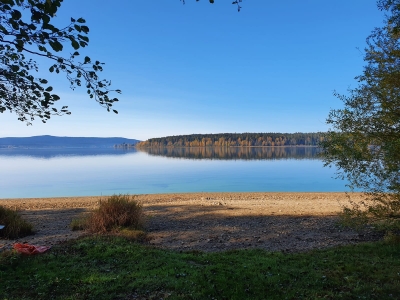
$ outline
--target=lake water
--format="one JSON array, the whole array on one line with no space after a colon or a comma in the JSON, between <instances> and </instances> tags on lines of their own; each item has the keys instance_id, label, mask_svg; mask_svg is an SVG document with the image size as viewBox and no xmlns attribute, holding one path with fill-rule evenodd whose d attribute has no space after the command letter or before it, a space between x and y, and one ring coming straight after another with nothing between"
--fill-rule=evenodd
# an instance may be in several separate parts
<instances>
[{"instance_id":1,"label":"lake water","mask_svg":"<svg viewBox=\"0 0 400 300\"><path fill-rule=\"evenodd\" d=\"M147 151L112 149L0 149L0 198L15 198L98 195L125 194L142 194L188 192L328 192L347 191L346 182L334 178L335 169L323 167L323 162L317 157L317 148L297 147L288 148L280 147L270 148L230 148L226 149L216 148L154 149Z\"/></svg>"}]
</instances>

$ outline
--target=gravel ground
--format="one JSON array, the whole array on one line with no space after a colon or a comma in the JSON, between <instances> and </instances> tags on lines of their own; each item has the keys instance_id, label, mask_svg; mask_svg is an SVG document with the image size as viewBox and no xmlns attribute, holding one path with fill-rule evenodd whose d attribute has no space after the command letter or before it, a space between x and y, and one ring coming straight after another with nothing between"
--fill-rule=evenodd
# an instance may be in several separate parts
<instances>
[{"instance_id":1,"label":"gravel ground","mask_svg":"<svg viewBox=\"0 0 400 300\"><path fill-rule=\"evenodd\" d=\"M136 199L142 202L148 216L146 227L150 244L158 247L183 251L204 251L211 252L238 249L260 248L272 251L299 252L317 248L324 248L379 239L381 237L367 230L359 232L339 226L337 214L348 201L346 194L342 193L188 193L186 194L170 194L136 195ZM71 231L69 226L72 219L97 207L101 197L72 197L68 198L18 199L0 199L0 205L19 210L24 217L35 225L35 235L16 240L8 240L0 239L0 250L10 249L15 242L51 246L81 236L84 232ZM351 199L357 201L362 199L362 194L351 194Z\"/></svg>"}]
</instances>

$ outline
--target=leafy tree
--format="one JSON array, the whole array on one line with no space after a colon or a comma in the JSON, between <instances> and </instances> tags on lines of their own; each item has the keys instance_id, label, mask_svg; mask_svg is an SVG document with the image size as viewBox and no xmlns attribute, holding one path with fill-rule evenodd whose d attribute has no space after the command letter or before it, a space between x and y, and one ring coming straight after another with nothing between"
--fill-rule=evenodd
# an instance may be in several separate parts
<instances>
[{"instance_id":1,"label":"leafy tree","mask_svg":"<svg viewBox=\"0 0 400 300\"><path fill-rule=\"evenodd\" d=\"M57 95L52 93L53 89L45 78L39 78L34 75L40 69L34 58L41 57L53 62L48 71L57 73L64 72L73 90L77 85L86 87L88 95L109 111L118 98L110 98L109 93L113 91L120 94L120 90L110 90L111 81L99 79L99 74L103 69L103 64L86 56L80 61L78 61L80 54L78 50L87 46L89 42L88 34L90 29L85 25L85 20L81 18L77 19L71 18L70 22L65 28L57 28L52 22L63 0L2 0L0 4L0 112L9 111L15 113L20 121L25 121L28 125L38 116L44 123L53 115L70 114L66 105L59 109L53 106L61 98ZM68 56L64 46L70 46L72 51Z\"/></svg>"},{"instance_id":2,"label":"leafy tree","mask_svg":"<svg viewBox=\"0 0 400 300\"><path fill-rule=\"evenodd\" d=\"M345 209L344 215L349 221L366 222L379 222L384 220L386 224L393 225L399 224L400 212L400 47L399 43L400 31L400 0L381 0L377 2L379 8L386 11L384 26L380 28L376 28L367 39L367 45L364 59L367 63L361 76L356 77L359 82L359 86L349 91L349 96L337 95L344 103L344 108L330 111L327 123L332 125L333 129L329 131L323 144L326 165L336 165L339 169L339 177L348 179L351 187L361 189L366 193L366 200L361 203L353 203Z\"/></svg>"}]
</instances>

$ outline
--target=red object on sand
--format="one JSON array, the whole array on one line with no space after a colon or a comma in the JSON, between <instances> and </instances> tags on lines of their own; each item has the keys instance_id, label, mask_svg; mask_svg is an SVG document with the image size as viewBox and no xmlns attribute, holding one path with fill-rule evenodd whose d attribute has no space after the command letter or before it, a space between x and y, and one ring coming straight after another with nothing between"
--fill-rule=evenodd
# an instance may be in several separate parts
<instances>
[{"instance_id":1,"label":"red object on sand","mask_svg":"<svg viewBox=\"0 0 400 300\"><path fill-rule=\"evenodd\" d=\"M13 245L13 247L16 251L20 253L29 255L38 254L42 253L50 249L52 247L44 246L35 246L33 245L16 243L16 244Z\"/></svg>"}]
</instances>

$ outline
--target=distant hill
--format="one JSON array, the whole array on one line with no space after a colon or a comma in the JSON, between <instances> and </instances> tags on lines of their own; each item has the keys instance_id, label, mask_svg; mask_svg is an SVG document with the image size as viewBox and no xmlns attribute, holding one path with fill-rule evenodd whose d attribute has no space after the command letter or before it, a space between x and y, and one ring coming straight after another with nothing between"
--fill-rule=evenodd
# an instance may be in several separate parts
<instances>
[{"instance_id":1,"label":"distant hill","mask_svg":"<svg viewBox=\"0 0 400 300\"><path fill-rule=\"evenodd\" d=\"M119 149L107 147L89 147L85 148L59 147L35 148L21 147L15 148L0 148L0 158L14 157L24 157L46 159L50 159L60 157L89 157L110 155L114 156L121 156L137 152L136 148L126 149Z\"/></svg>"},{"instance_id":2,"label":"distant hill","mask_svg":"<svg viewBox=\"0 0 400 300\"><path fill-rule=\"evenodd\" d=\"M135 144L141 141L134 139L128 139L120 137L109 137L105 138L99 137L61 137L46 135L42 136L24 137L12 137L0 138L0 148L111 148L116 145L123 144Z\"/></svg>"},{"instance_id":3,"label":"distant hill","mask_svg":"<svg viewBox=\"0 0 400 300\"><path fill-rule=\"evenodd\" d=\"M319 132L303 133L297 132L299 133L231 133L209 134L196 134L188 135L170 136L158 138L153 138L136 144L136 148L168 147L204 147L208 146L225 147L252 147L275 146L318 146L319 142L324 139L324 133Z\"/></svg>"}]
</instances>

